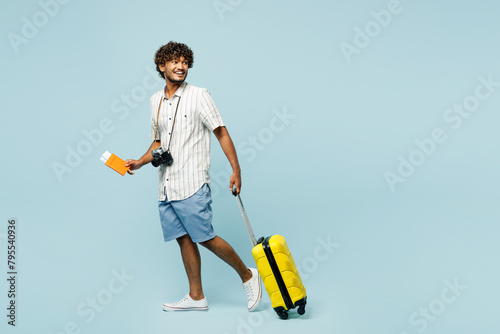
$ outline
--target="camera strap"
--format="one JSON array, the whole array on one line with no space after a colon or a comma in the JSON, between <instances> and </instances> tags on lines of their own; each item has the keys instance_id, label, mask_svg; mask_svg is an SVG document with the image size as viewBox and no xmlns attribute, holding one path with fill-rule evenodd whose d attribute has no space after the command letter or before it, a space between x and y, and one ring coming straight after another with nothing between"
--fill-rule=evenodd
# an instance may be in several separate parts
<instances>
[{"instance_id":1,"label":"camera strap","mask_svg":"<svg viewBox=\"0 0 500 334\"><path fill-rule=\"evenodd\" d=\"M176 117L179 105L181 96L179 96L179 97L175 112L174 117L173 123L171 131L169 138L167 149L168 152L173 132L175 124ZM157 139L157 135L159 124L159 115L163 99L163 97L160 101L159 107L158 110L156 122L155 137L155 142Z\"/></svg>"}]
</instances>

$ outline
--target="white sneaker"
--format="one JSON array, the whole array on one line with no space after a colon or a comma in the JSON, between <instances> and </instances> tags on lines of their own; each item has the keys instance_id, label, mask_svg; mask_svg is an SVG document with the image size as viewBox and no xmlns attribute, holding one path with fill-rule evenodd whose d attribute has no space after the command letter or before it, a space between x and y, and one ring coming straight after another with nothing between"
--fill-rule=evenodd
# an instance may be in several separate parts
<instances>
[{"instance_id":1,"label":"white sneaker","mask_svg":"<svg viewBox=\"0 0 500 334\"><path fill-rule=\"evenodd\" d=\"M168 303L163 304L163 310L166 311L204 311L208 310L208 305L206 297L200 300L193 300L188 293L179 301L175 303L166 304Z\"/></svg>"},{"instance_id":2,"label":"white sneaker","mask_svg":"<svg viewBox=\"0 0 500 334\"><path fill-rule=\"evenodd\" d=\"M248 302L248 310L251 311L255 310L261 302L262 295L261 282L260 276L257 269L253 268L248 268L252 273L252 278L246 282L242 283L242 285L246 293Z\"/></svg>"}]
</instances>

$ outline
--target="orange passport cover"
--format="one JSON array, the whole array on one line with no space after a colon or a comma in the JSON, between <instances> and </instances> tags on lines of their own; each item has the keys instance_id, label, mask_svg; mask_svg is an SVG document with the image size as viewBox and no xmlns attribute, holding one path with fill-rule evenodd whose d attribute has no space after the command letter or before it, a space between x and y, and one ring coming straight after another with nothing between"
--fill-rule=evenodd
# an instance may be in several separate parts
<instances>
[{"instance_id":1,"label":"orange passport cover","mask_svg":"<svg viewBox=\"0 0 500 334\"><path fill-rule=\"evenodd\" d=\"M108 166L123 176L127 171L130 167L126 167L125 165L125 161L113 154L111 154L109 158L105 163L106 166Z\"/></svg>"}]
</instances>

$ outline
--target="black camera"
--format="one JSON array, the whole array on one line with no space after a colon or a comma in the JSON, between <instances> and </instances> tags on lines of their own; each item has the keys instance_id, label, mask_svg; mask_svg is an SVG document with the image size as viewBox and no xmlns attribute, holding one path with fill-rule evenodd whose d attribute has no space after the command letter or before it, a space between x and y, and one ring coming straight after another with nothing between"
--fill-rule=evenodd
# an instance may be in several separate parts
<instances>
[{"instance_id":1,"label":"black camera","mask_svg":"<svg viewBox=\"0 0 500 334\"><path fill-rule=\"evenodd\" d=\"M166 164L167 166L171 166L173 163L173 158L169 151L169 150L162 148L164 147L159 147L158 149L150 151L153 157L153 159L151 163L154 167L157 167L162 164Z\"/></svg>"}]
</instances>

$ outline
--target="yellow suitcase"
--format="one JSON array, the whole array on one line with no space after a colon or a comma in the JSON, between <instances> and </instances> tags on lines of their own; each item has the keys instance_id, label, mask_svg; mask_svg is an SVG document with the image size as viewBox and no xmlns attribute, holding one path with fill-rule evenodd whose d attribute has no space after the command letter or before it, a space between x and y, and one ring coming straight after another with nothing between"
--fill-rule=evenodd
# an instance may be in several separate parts
<instances>
[{"instance_id":1,"label":"yellow suitcase","mask_svg":"<svg viewBox=\"0 0 500 334\"><path fill-rule=\"evenodd\" d=\"M306 290L302 282L298 271L284 237L280 235L274 235L266 238L262 237L257 242L254 235L240 196L233 191L233 194L237 197L238 203L244 222L253 245L252 254L256 263L259 273L262 279L272 303L273 308L281 319L288 319L288 310L298 307L297 313L301 315L305 314L305 307L307 300Z\"/></svg>"}]
</instances>

